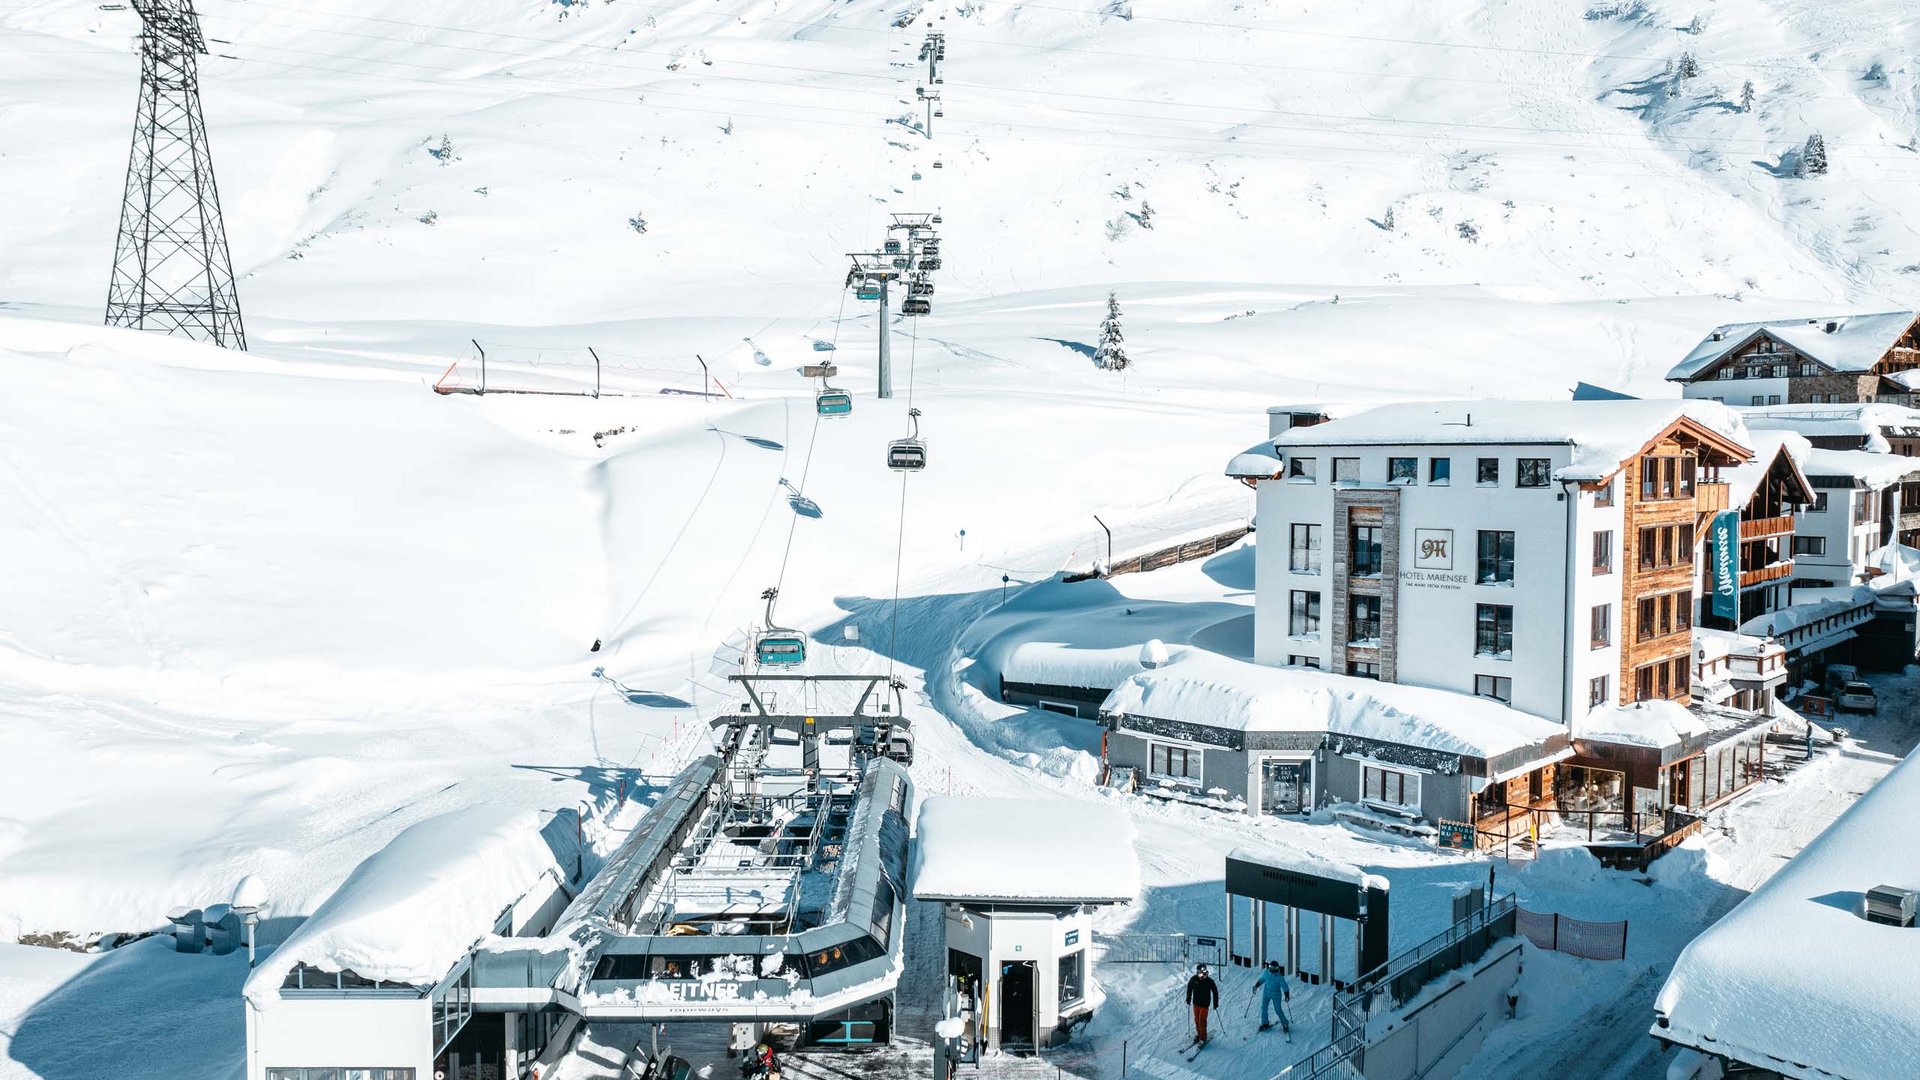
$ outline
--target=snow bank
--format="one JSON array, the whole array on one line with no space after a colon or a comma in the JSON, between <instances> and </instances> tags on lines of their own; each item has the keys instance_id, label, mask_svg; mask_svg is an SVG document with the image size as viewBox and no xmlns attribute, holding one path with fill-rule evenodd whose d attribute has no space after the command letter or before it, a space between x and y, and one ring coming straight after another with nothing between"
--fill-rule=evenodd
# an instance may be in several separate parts
<instances>
[{"instance_id":1,"label":"snow bank","mask_svg":"<svg viewBox=\"0 0 1920 1080\"><path fill-rule=\"evenodd\" d=\"M916 900L987 900L1037 902L1130 902L1140 891L1141 881L1132 820L1117 806L1091 801L941 796L921 801L911 877Z\"/></svg>"},{"instance_id":2,"label":"snow bank","mask_svg":"<svg viewBox=\"0 0 1920 1080\"><path fill-rule=\"evenodd\" d=\"M1677 702L1661 700L1594 708L1572 725L1575 739L1659 749L1681 743L1687 739L1705 734L1710 729L1698 716Z\"/></svg>"},{"instance_id":3,"label":"snow bank","mask_svg":"<svg viewBox=\"0 0 1920 1080\"><path fill-rule=\"evenodd\" d=\"M1351 417L1284 432L1273 440L1278 447L1335 447L1357 445L1481 445L1487 443L1572 447L1571 462L1557 473L1558 479L1595 480L1608 476L1663 429L1685 416L1744 446L1749 436L1739 414L1721 403L1701 400L1500 401L1496 400L1404 403L1381 406Z\"/></svg>"},{"instance_id":4,"label":"snow bank","mask_svg":"<svg viewBox=\"0 0 1920 1080\"><path fill-rule=\"evenodd\" d=\"M1909 756L1776 874L1684 949L1657 1000L1655 1035L1760 1065L1787 1062L1789 1076L1887 1079L1912 1077L1920 1026L1920 930L1869 923L1859 916L1865 890L1884 884L1920 889L1920 847L1911 842L1912 823L1920 817L1920 757Z\"/></svg>"},{"instance_id":5,"label":"snow bank","mask_svg":"<svg viewBox=\"0 0 1920 1080\"><path fill-rule=\"evenodd\" d=\"M1090 688L1113 688L1132 675L1147 669L1148 646L1159 645L1158 653L1162 658L1186 652L1188 647L1178 645L1169 647L1154 641L1145 646L1126 646L1110 648L1078 648L1059 643L1034 641L1020 644L1010 651L1001 669L1001 677L1008 682Z\"/></svg>"},{"instance_id":6,"label":"snow bank","mask_svg":"<svg viewBox=\"0 0 1920 1080\"><path fill-rule=\"evenodd\" d=\"M338 889L256 968L245 984L245 996L258 1008L273 1002L287 973L300 963L328 971L351 971L369 979L424 985L439 981L473 944L491 932L502 911L528 892L547 873L561 874L535 811L481 805L423 820L401 832L385 847L360 864Z\"/></svg>"},{"instance_id":7,"label":"snow bank","mask_svg":"<svg viewBox=\"0 0 1920 1080\"><path fill-rule=\"evenodd\" d=\"M1104 714L1122 713L1246 731L1328 732L1471 757L1489 758L1550 739L1564 731L1561 725L1488 699L1421 687L1386 683L1307 669L1266 667L1195 649L1181 654L1161 668L1136 674L1120 684L1101 706Z\"/></svg>"}]
</instances>

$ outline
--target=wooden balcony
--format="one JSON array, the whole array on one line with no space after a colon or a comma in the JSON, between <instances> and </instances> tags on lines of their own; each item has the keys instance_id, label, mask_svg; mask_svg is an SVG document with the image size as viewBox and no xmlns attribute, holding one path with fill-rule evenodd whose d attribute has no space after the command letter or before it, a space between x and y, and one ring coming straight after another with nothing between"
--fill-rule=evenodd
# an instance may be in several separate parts
<instances>
[{"instance_id":1,"label":"wooden balcony","mask_svg":"<svg viewBox=\"0 0 1920 1080\"><path fill-rule=\"evenodd\" d=\"M1741 572L1740 583L1742 589L1784 578L1791 574L1793 567L1792 560L1786 560L1768 566Z\"/></svg>"},{"instance_id":2,"label":"wooden balcony","mask_svg":"<svg viewBox=\"0 0 1920 1080\"><path fill-rule=\"evenodd\" d=\"M1728 509L1730 504L1729 485L1726 481L1714 482L1701 481L1695 484L1696 509L1699 514L1711 514Z\"/></svg>"},{"instance_id":3,"label":"wooden balcony","mask_svg":"<svg viewBox=\"0 0 1920 1080\"><path fill-rule=\"evenodd\" d=\"M1745 540L1754 540L1792 534L1794 530L1793 518L1789 515L1764 518L1742 519L1740 523L1740 539Z\"/></svg>"}]
</instances>

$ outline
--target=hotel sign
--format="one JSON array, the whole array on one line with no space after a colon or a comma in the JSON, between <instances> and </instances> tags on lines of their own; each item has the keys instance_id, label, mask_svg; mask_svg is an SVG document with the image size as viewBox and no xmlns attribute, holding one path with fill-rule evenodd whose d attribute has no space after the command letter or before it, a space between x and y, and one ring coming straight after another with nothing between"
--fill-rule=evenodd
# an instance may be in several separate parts
<instances>
[{"instance_id":1,"label":"hotel sign","mask_svg":"<svg viewBox=\"0 0 1920 1080\"><path fill-rule=\"evenodd\" d=\"M1717 513L1710 527L1710 538L1712 553L1711 580L1711 610L1716 616L1737 621L1739 612L1739 541L1740 513L1734 509Z\"/></svg>"},{"instance_id":2,"label":"hotel sign","mask_svg":"<svg viewBox=\"0 0 1920 1080\"><path fill-rule=\"evenodd\" d=\"M1414 568L1424 570L1451 570L1454 564L1453 545L1453 531L1449 529L1415 529Z\"/></svg>"}]
</instances>

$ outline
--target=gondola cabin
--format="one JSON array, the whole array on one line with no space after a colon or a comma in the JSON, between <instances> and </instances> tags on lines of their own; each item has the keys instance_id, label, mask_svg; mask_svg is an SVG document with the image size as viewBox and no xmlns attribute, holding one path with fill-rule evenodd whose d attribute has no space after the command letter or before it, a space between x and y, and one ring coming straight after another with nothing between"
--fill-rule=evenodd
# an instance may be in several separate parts
<instances>
[{"instance_id":1,"label":"gondola cabin","mask_svg":"<svg viewBox=\"0 0 1920 1080\"><path fill-rule=\"evenodd\" d=\"M899 254L902 250L902 245L899 240L889 239L884 242L884 252L887 254Z\"/></svg>"},{"instance_id":2,"label":"gondola cabin","mask_svg":"<svg viewBox=\"0 0 1920 1080\"><path fill-rule=\"evenodd\" d=\"M853 399L849 393L841 390L826 390L819 393L816 398L817 415L824 417L839 417L849 415L853 410Z\"/></svg>"},{"instance_id":3,"label":"gondola cabin","mask_svg":"<svg viewBox=\"0 0 1920 1080\"><path fill-rule=\"evenodd\" d=\"M863 282L856 290L856 298L865 301L878 301L882 295L881 286L876 283Z\"/></svg>"},{"instance_id":4,"label":"gondola cabin","mask_svg":"<svg viewBox=\"0 0 1920 1080\"><path fill-rule=\"evenodd\" d=\"M760 666L794 666L804 663L806 659L806 647L805 638L797 632L782 630L774 630L760 636L755 646L755 659Z\"/></svg>"},{"instance_id":5,"label":"gondola cabin","mask_svg":"<svg viewBox=\"0 0 1920 1080\"><path fill-rule=\"evenodd\" d=\"M905 439L891 442L888 447L887 456L887 465L890 470L905 472L920 472L926 467L926 445L918 439Z\"/></svg>"}]
</instances>

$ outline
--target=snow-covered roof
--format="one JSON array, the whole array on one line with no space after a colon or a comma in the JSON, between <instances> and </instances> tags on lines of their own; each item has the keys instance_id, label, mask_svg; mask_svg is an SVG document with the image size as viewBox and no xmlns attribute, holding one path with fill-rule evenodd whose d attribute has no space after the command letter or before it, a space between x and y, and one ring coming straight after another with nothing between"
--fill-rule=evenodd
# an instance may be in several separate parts
<instances>
[{"instance_id":1,"label":"snow-covered roof","mask_svg":"<svg viewBox=\"0 0 1920 1080\"><path fill-rule=\"evenodd\" d=\"M1785 453L1797 471L1811 448L1805 437L1789 430L1753 430L1748 433L1747 445L1755 452L1752 460L1722 470L1721 479L1729 484L1730 507L1740 508L1745 506L1759 487L1781 453ZM1800 472L1803 481L1807 474Z\"/></svg>"},{"instance_id":2,"label":"snow-covered roof","mask_svg":"<svg viewBox=\"0 0 1920 1080\"><path fill-rule=\"evenodd\" d=\"M1668 380L1686 381L1707 369L1763 332L1837 372L1865 372L1878 362L1917 319L1913 311L1898 311L1867 314L1852 314L1728 324L1716 328L1667 373Z\"/></svg>"},{"instance_id":3,"label":"snow-covered roof","mask_svg":"<svg viewBox=\"0 0 1920 1080\"><path fill-rule=\"evenodd\" d=\"M1228 858L1347 882L1363 887L1372 887L1385 891L1390 890L1390 881L1386 877L1369 873L1349 863L1333 860L1306 850L1294 848L1240 846L1228 851Z\"/></svg>"},{"instance_id":4,"label":"snow-covered roof","mask_svg":"<svg viewBox=\"0 0 1920 1080\"><path fill-rule=\"evenodd\" d=\"M1860 437L1866 440L1865 449L1884 453L1891 448L1883 436L1884 429L1920 429L1920 411L1894 404L1877 402L1799 404L1743 408L1739 411L1749 429L1784 429L1798 432L1809 437Z\"/></svg>"},{"instance_id":5,"label":"snow-covered roof","mask_svg":"<svg viewBox=\"0 0 1920 1080\"><path fill-rule=\"evenodd\" d=\"M1131 901L1140 891L1141 881L1132 820L1117 804L1083 799L1037 799L940 796L921 800L912 863L912 893L918 900L987 901L1027 903L1114 903Z\"/></svg>"},{"instance_id":6,"label":"snow-covered roof","mask_svg":"<svg viewBox=\"0 0 1920 1080\"><path fill-rule=\"evenodd\" d=\"M1873 590L1865 586L1795 590L1795 596L1809 598L1772 612L1759 615L1742 624L1739 629L1743 634L1778 637L1806 625L1865 606L1873 603Z\"/></svg>"},{"instance_id":7,"label":"snow-covered roof","mask_svg":"<svg viewBox=\"0 0 1920 1080\"><path fill-rule=\"evenodd\" d=\"M1920 890L1920 846L1911 842L1913 823L1920 818L1920 755L1910 755L1780 870L1683 950L1656 1001L1654 1035L1801 1078L1888 1080L1913 1076L1920 1026L1920 930L1869 923L1858 915L1865 891L1883 884Z\"/></svg>"},{"instance_id":8,"label":"snow-covered roof","mask_svg":"<svg viewBox=\"0 0 1920 1080\"><path fill-rule=\"evenodd\" d=\"M1657 749L1680 744L1691 738L1705 735L1711 729L1699 716L1676 701L1658 700L1624 705L1599 706L1590 710L1572 725L1575 739Z\"/></svg>"},{"instance_id":9,"label":"snow-covered roof","mask_svg":"<svg viewBox=\"0 0 1920 1080\"><path fill-rule=\"evenodd\" d=\"M1565 732L1561 724L1511 708L1495 700L1429 688L1383 682L1301 668L1280 668L1257 665L1196 649L1173 658L1166 666L1133 675L1114 690L1102 704L1102 713L1149 717L1241 731L1326 732L1486 759L1544 742Z\"/></svg>"},{"instance_id":10,"label":"snow-covered roof","mask_svg":"<svg viewBox=\"0 0 1920 1080\"><path fill-rule=\"evenodd\" d=\"M300 962L325 971L351 971L368 979L429 986L445 976L475 942L491 932L502 911L526 894L547 872L562 873L542 832L542 820L535 811L482 804L416 822L359 865L333 893L256 967L245 983L246 998L260 1008L275 1000L287 973Z\"/></svg>"},{"instance_id":11,"label":"snow-covered roof","mask_svg":"<svg viewBox=\"0 0 1920 1080\"><path fill-rule=\"evenodd\" d=\"M1808 476L1851 477L1861 486L1877 490L1895 484L1920 471L1920 461L1906 456L1862 450L1839 450L1812 448L1803 457L1803 469Z\"/></svg>"},{"instance_id":12,"label":"snow-covered roof","mask_svg":"<svg viewBox=\"0 0 1920 1080\"><path fill-rule=\"evenodd\" d=\"M1166 646L1157 642L1109 648L1082 648L1054 642L1033 641L1016 645L1008 654L1001 668L1001 677L1007 682L1045 685L1111 689L1133 674L1146 669L1148 656L1156 656L1163 659L1187 650L1185 645Z\"/></svg>"},{"instance_id":13,"label":"snow-covered roof","mask_svg":"<svg viewBox=\"0 0 1920 1080\"><path fill-rule=\"evenodd\" d=\"M1280 454L1271 440L1258 443L1237 455L1230 461L1225 471L1227 477L1237 479L1268 479L1280 476L1283 467Z\"/></svg>"},{"instance_id":14,"label":"snow-covered roof","mask_svg":"<svg viewBox=\"0 0 1920 1080\"><path fill-rule=\"evenodd\" d=\"M1738 412L1720 403L1693 399L1639 400L1530 401L1484 400L1387 404L1353 416L1283 432L1272 441L1283 451L1290 447L1336 447L1374 445L1566 445L1572 448L1570 463L1556 474L1560 480L1598 480L1613 474L1624 461L1673 424L1686 417L1737 445L1746 446L1747 432Z\"/></svg>"}]
</instances>

